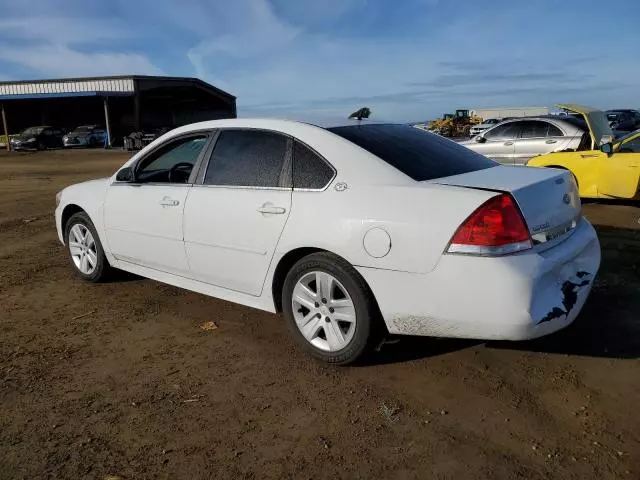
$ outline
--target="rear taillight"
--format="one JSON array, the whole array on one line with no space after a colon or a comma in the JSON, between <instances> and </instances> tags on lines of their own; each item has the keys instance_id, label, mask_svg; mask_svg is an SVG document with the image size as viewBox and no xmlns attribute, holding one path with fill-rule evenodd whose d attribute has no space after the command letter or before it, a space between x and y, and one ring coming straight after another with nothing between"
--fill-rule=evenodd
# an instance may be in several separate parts
<instances>
[{"instance_id":1,"label":"rear taillight","mask_svg":"<svg viewBox=\"0 0 640 480\"><path fill-rule=\"evenodd\" d=\"M479 255L503 255L529 249L533 246L526 223L519 208L510 194L502 194L488 200L469 216L458 229L451 240L447 252L452 253Z\"/></svg>"}]
</instances>

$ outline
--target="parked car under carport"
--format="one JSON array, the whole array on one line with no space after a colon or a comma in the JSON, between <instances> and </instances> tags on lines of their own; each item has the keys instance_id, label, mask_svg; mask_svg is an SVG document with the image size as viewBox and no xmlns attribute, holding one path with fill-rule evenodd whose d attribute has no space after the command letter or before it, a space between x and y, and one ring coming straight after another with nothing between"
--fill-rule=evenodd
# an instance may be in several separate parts
<instances>
[{"instance_id":1,"label":"parked car under carport","mask_svg":"<svg viewBox=\"0 0 640 480\"><path fill-rule=\"evenodd\" d=\"M16 135L11 138L11 147L15 150L44 150L48 148L59 148L63 146L62 135L63 137L63 130L59 128L50 126L35 126L24 129L20 134Z\"/></svg>"},{"instance_id":2,"label":"parked car under carport","mask_svg":"<svg viewBox=\"0 0 640 480\"><path fill-rule=\"evenodd\" d=\"M106 137L106 133L105 129L97 125L82 125L77 127L63 137L63 143L64 147L90 147L101 146L105 144Z\"/></svg>"}]
</instances>

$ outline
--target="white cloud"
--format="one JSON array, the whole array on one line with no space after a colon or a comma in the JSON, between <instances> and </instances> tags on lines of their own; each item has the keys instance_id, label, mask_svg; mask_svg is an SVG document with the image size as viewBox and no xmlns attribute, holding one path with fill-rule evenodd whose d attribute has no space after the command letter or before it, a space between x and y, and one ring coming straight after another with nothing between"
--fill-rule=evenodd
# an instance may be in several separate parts
<instances>
[{"instance_id":1,"label":"white cloud","mask_svg":"<svg viewBox=\"0 0 640 480\"><path fill-rule=\"evenodd\" d=\"M140 74L156 75L163 74L162 70L155 66L146 55L133 52L111 51L105 49L97 52L78 49L79 45L85 47L94 43L108 44L109 41L130 38L135 34L120 21L56 16L49 17L35 16L21 16L12 18L0 18L0 29L4 41L0 46L0 60L19 65L46 77L61 77Z\"/></svg>"},{"instance_id":2,"label":"white cloud","mask_svg":"<svg viewBox=\"0 0 640 480\"><path fill-rule=\"evenodd\" d=\"M300 34L301 30L290 25L278 18L275 14L270 3L266 0L239 0L227 6L223 18L219 18L214 21L210 31L220 30L219 34L206 38L187 52L187 56L194 67L197 76L211 79L215 74L210 66L217 58L249 61L262 53L285 48Z\"/></svg>"},{"instance_id":3,"label":"white cloud","mask_svg":"<svg viewBox=\"0 0 640 480\"><path fill-rule=\"evenodd\" d=\"M64 46L39 46L18 48L0 45L0 60L16 63L47 76L60 77L115 75L142 74L153 75L163 75L162 71L150 62L146 56L128 53L83 53Z\"/></svg>"},{"instance_id":4,"label":"white cloud","mask_svg":"<svg viewBox=\"0 0 640 480\"><path fill-rule=\"evenodd\" d=\"M34 17L0 18L0 30L4 36L22 41L27 40L31 42L36 41L43 41L51 44L66 45L77 43L88 43L100 41L126 38L132 36L133 32L120 23L109 20L103 20L97 21L91 18L54 16L50 17L32 16Z\"/></svg>"}]
</instances>

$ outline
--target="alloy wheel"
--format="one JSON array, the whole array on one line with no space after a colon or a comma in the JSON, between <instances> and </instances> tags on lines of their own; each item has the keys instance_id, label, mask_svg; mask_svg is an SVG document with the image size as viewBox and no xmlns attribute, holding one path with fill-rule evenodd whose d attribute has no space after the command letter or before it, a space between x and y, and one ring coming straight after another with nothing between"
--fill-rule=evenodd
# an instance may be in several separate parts
<instances>
[{"instance_id":1,"label":"alloy wheel","mask_svg":"<svg viewBox=\"0 0 640 480\"><path fill-rule=\"evenodd\" d=\"M356 328L356 313L354 304L346 288L331 274L321 271L312 271L303 275L294 286L292 297L292 303L294 318L298 328L307 341L320 350L334 352L344 348L352 341Z\"/></svg>"},{"instance_id":2,"label":"alloy wheel","mask_svg":"<svg viewBox=\"0 0 640 480\"><path fill-rule=\"evenodd\" d=\"M79 223L70 228L68 241L69 249L72 259L77 269L82 273L86 275L91 275L95 270L97 266L98 260L96 244L91 232L85 225Z\"/></svg>"}]
</instances>

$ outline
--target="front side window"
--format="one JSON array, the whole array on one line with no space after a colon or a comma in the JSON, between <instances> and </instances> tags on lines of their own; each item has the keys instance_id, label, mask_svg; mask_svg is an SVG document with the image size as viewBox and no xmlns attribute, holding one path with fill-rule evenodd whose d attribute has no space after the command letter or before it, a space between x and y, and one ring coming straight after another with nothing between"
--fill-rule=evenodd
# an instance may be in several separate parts
<instances>
[{"instance_id":1,"label":"front side window","mask_svg":"<svg viewBox=\"0 0 640 480\"><path fill-rule=\"evenodd\" d=\"M330 165L310 148L300 142L295 141L293 151L294 155L293 162L293 187L301 189L313 189L315 190L322 189L330 182L334 175L334 171Z\"/></svg>"},{"instance_id":2,"label":"front side window","mask_svg":"<svg viewBox=\"0 0 640 480\"><path fill-rule=\"evenodd\" d=\"M640 136L639 136L635 138L635 139L627 141L621 144L620 150L618 151L625 153L640 153Z\"/></svg>"},{"instance_id":3,"label":"front side window","mask_svg":"<svg viewBox=\"0 0 640 480\"><path fill-rule=\"evenodd\" d=\"M285 170L285 162L287 155L289 138L283 135L275 132L256 130L222 130L217 140L206 170L204 181L205 185L256 187L281 187L286 185L290 177Z\"/></svg>"},{"instance_id":4,"label":"front side window","mask_svg":"<svg viewBox=\"0 0 640 480\"><path fill-rule=\"evenodd\" d=\"M136 181L142 183L148 182L159 183L187 183L192 170L199 156L207 142L208 134L198 134L200 135L191 136L173 141L161 147L144 158L137 168L136 173Z\"/></svg>"},{"instance_id":5,"label":"front side window","mask_svg":"<svg viewBox=\"0 0 640 480\"><path fill-rule=\"evenodd\" d=\"M423 181L471 172L497 166L498 164L479 154L463 146L434 134L406 125L384 124L367 124L329 128L328 130L350 141L389 164L414 180Z\"/></svg>"},{"instance_id":6,"label":"front side window","mask_svg":"<svg viewBox=\"0 0 640 480\"><path fill-rule=\"evenodd\" d=\"M484 136L488 139L493 140L511 140L516 138L518 134L519 130L518 126L518 122L512 122L500 125L499 125L487 131Z\"/></svg>"}]
</instances>

